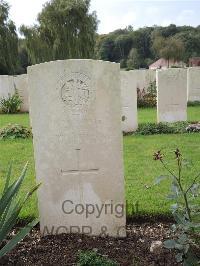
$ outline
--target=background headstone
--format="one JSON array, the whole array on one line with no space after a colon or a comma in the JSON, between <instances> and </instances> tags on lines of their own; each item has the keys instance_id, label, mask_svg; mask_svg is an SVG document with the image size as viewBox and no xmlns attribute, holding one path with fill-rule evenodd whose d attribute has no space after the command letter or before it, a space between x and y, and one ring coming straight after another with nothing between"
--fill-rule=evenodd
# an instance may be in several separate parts
<instances>
[{"instance_id":1,"label":"background headstone","mask_svg":"<svg viewBox=\"0 0 200 266\"><path fill-rule=\"evenodd\" d=\"M22 98L23 102L23 105L22 103L20 112L27 112L29 111L28 86L28 79L26 74L22 74L24 75L12 76L4 75L0 75L0 99L2 98L6 98L10 95L12 96L15 92L16 89L18 93L20 94L18 95Z\"/></svg>"},{"instance_id":2,"label":"background headstone","mask_svg":"<svg viewBox=\"0 0 200 266\"><path fill-rule=\"evenodd\" d=\"M147 92L147 90L150 85L150 83L154 82L156 79L156 71L154 70L133 70L131 72L135 80L135 85L137 90L138 89L142 92Z\"/></svg>"},{"instance_id":3,"label":"background headstone","mask_svg":"<svg viewBox=\"0 0 200 266\"><path fill-rule=\"evenodd\" d=\"M13 95L15 91L14 84L14 77L12 76L4 75L0 75L0 98L7 97L8 97L9 94Z\"/></svg>"},{"instance_id":4,"label":"background headstone","mask_svg":"<svg viewBox=\"0 0 200 266\"><path fill-rule=\"evenodd\" d=\"M158 89L157 96L157 118L158 122L168 122L187 121L187 69L169 69L165 70L157 70L157 91Z\"/></svg>"},{"instance_id":5,"label":"background headstone","mask_svg":"<svg viewBox=\"0 0 200 266\"><path fill-rule=\"evenodd\" d=\"M103 235L107 233L112 236L125 236L124 228L126 217L125 210L122 214L124 199L124 185L122 152L121 114L120 73L119 64L100 61L86 60L64 60L36 65L28 68L28 73L30 101L30 110L33 132L34 149L37 180L43 183L39 192L39 205L41 230L42 234L75 233L89 233L93 235ZM87 203L90 207L90 213L95 206L95 213L87 215L81 206L86 207ZM100 215L98 214L96 205L100 208L105 207Z\"/></svg>"},{"instance_id":6,"label":"background headstone","mask_svg":"<svg viewBox=\"0 0 200 266\"><path fill-rule=\"evenodd\" d=\"M21 75L15 76L14 77L14 86L17 90L19 94L23 101L22 105L21 106L21 112L29 112L29 105L28 88L28 78L26 74Z\"/></svg>"},{"instance_id":7,"label":"background headstone","mask_svg":"<svg viewBox=\"0 0 200 266\"><path fill-rule=\"evenodd\" d=\"M200 101L200 67L191 67L193 68L188 68L188 101Z\"/></svg>"},{"instance_id":8,"label":"background headstone","mask_svg":"<svg viewBox=\"0 0 200 266\"><path fill-rule=\"evenodd\" d=\"M132 71L121 71L121 87L122 107L122 131L125 132L131 132L136 131L138 127L137 108L137 90L135 84L135 79L133 74L132 76Z\"/></svg>"}]
</instances>

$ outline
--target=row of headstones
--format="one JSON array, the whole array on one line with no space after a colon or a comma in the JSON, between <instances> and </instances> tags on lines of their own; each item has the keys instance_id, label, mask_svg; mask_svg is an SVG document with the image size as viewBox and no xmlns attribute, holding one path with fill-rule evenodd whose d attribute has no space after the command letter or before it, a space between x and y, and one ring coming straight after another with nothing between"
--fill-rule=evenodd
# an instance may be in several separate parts
<instances>
[{"instance_id":1,"label":"row of headstones","mask_svg":"<svg viewBox=\"0 0 200 266\"><path fill-rule=\"evenodd\" d=\"M33 132L34 153L37 181L43 183L38 194L41 234L78 233L97 235L125 236L126 215L124 185L123 156L123 151L121 125L121 81L119 64L109 62L89 60L65 60L39 64L28 68L28 79L30 110L30 116ZM186 107L185 99L187 99L186 70L171 70L163 72L157 71L159 102L159 109L169 112L171 107L177 111L177 116L184 120L186 116L179 113L179 105ZM123 90L128 100L124 108L136 108L136 92L133 88L135 79L131 72L122 73Z\"/></svg>"},{"instance_id":2,"label":"row of headstones","mask_svg":"<svg viewBox=\"0 0 200 266\"><path fill-rule=\"evenodd\" d=\"M123 130L128 131L137 129L137 120L136 113L137 104L136 100L137 96L137 90L143 91L147 92L149 85L156 80L156 70L134 70L129 72L121 71L121 87L122 101L123 113L122 117L124 118L122 125ZM183 92L187 83L187 101L200 101L200 68L187 68L187 74L185 69L175 69L165 70L162 74L158 74L157 81L158 85L159 79L163 79L164 87L158 91L166 90L170 93L173 93L173 85L182 86L181 84L177 84L178 80L178 76L177 76L177 80L175 80L170 89L169 83L166 79L171 79L170 75L173 75L180 75L176 73L182 72L182 76L180 78L180 83L185 83L182 90ZM13 95L16 88L23 101L21 108L21 112L29 112L28 89L28 78L26 74L22 75L14 76L10 76L0 75L0 98L5 97L9 94ZM171 118L168 116L165 121L170 122ZM158 94L158 97L163 95L162 94ZM129 106L133 106L130 109ZM158 118L159 121L159 115Z\"/></svg>"},{"instance_id":3,"label":"row of headstones","mask_svg":"<svg viewBox=\"0 0 200 266\"><path fill-rule=\"evenodd\" d=\"M30 115L33 133L34 154L37 180L42 183L38 195L40 219L41 234L76 233L81 233L97 235L125 236L126 217L124 187L123 156L123 151L121 127L121 102L120 69L119 64L101 61L85 60L67 60L46 63L28 67L28 83L29 93ZM159 105L160 110L167 110L167 116L171 115L171 106L177 112L177 116L185 119L185 114L179 113L179 105L186 107L185 99L187 98L186 79L186 70L169 70L157 73L157 78ZM136 97L136 91L133 87L135 79L131 72L125 72L125 84L121 89L129 100L124 108L137 108Z\"/></svg>"},{"instance_id":4,"label":"row of headstones","mask_svg":"<svg viewBox=\"0 0 200 266\"><path fill-rule=\"evenodd\" d=\"M152 76L151 74L151 79L148 79L149 81L156 80L157 94L157 122L170 122L187 121L187 101L200 101L200 68L192 68L184 69L180 68L178 69L157 70ZM123 71L121 74L122 107L122 130L125 132L130 132L135 131L138 127L137 97L137 89L141 87L138 86L138 71L128 71L130 72Z\"/></svg>"},{"instance_id":5,"label":"row of headstones","mask_svg":"<svg viewBox=\"0 0 200 266\"><path fill-rule=\"evenodd\" d=\"M157 73L157 86L159 83L158 100L158 121L169 122L177 121L186 119L185 111L179 111L183 114L179 116L176 111L179 103L177 102L175 97L179 92L180 88L182 88L180 92L182 96L182 102L185 102L185 89L187 83L187 101L200 101L200 68L188 68L187 73L185 69L173 69L167 70ZM129 72L121 71L121 78L122 110L122 130L126 132L134 131L138 128L137 111L137 90L144 91L146 92L150 83L156 81L156 71L152 70L134 70ZM23 101L21 108L21 112L29 112L28 89L28 77L25 75L11 76L0 76L0 98L5 97L9 94L13 95L16 88ZM165 93L167 90L167 96L175 98L171 101L169 98L170 103L166 101L162 102L162 99L166 97ZM168 113L166 113L166 108L170 109ZM174 75L174 79L170 78ZM169 106L165 106L166 103ZM184 108L185 110L185 103Z\"/></svg>"},{"instance_id":6,"label":"row of headstones","mask_svg":"<svg viewBox=\"0 0 200 266\"><path fill-rule=\"evenodd\" d=\"M16 92L15 91L16 89L23 102L21 106L21 112L29 112L28 90L28 78L26 74L22 74L24 75L11 76L5 75L0 75L0 99L3 98L7 98L9 94L12 95Z\"/></svg>"}]
</instances>

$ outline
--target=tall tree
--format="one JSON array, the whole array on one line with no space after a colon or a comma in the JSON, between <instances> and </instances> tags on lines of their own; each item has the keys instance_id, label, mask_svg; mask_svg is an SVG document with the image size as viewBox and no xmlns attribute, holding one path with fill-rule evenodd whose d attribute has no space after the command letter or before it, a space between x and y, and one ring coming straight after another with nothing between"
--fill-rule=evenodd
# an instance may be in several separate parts
<instances>
[{"instance_id":1,"label":"tall tree","mask_svg":"<svg viewBox=\"0 0 200 266\"><path fill-rule=\"evenodd\" d=\"M27 51L25 44L25 40L23 39L19 39L18 44L18 50L19 66L18 73L16 74L21 74L26 73L26 70L27 68L30 64Z\"/></svg>"},{"instance_id":2,"label":"tall tree","mask_svg":"<svg viewBox=\"0 0 200 266\"><path fill-rule=\"evenodd\" d=\"M124 35L119 35L115 40L115 45L117 49L118 53L120 57L120 60L125 59L127 59L129 53L131 49L133 42L133 41L130 35L126 34L122 34Z\"/></svg>"},{"instance_id":3,"label":"tall tree","mask_svg":"<svg viewBox=\"0 0 200 266\"><path fill-rule=\"evenodd\" d=\"M51 60L74 58L91 58L94 54L95 40L98 21L95 12L89 14L90 0L51 0L45 4L42 11L38 17L38 26L30 27L21 26L21 32L25 35L28 53L32 63L38 63Z\"/></svg>"},{"instance_id":4,"label":"tall tree","mask_svg":"<svg viewBox=\"0 0 200 266\"><path fill-rule=\"evenodd\" d=\"M170 59L175 61L182 60L184 59L184 55L185 49L183 42L179 39L174 38L176 37L171 37L166 39L162 37L158 37L154 42L153 47L155 51L159 54L159 56L168 60L168 65Z\"/></svg>"},{"instance_id":5,"label":"tall tree","mask_svg":"<svg viewBox=\"0 0 200 266\"><path fill-rule=\"evenodd\" d=\"M143 69L147 67L156 60L161 57L165 57L166 59L179 60L183 60L186 64L192 56L200 56L200 26L196 27L186 26L177 26L172 24L167 27L156 26L150 27L146 27L135 30L130 26L124 29L119 29L107 34L99 35L96 42L95 51L96 58L104 60L108 60L114 62L120 62L122 67L134 68L138 67Z\"/></svg>"},{"instance_id":6,"label":"tall tree","mask_svg":"<svg viewBox=\"0 0 200 266\"><path fill-rule=\"evenodd\" d=\"M10 19L9 21L9 7L8 3L2 0L0 0L0 74L14 74L17 72L18 64L18 36L17 38L16 28L14 24Z\"/></svg>"},{"instance_id":7,"label":"tall tree","mask_svg":"<svg viewBox=\"0 0 200 266\"><path fill-rule=\"evenodd\" d=\"M141 58L136 48L132 48L129 54L127 62L127 67L130 69L136 69L140 68L141 64Z\"/></svg>"}]
</instances>

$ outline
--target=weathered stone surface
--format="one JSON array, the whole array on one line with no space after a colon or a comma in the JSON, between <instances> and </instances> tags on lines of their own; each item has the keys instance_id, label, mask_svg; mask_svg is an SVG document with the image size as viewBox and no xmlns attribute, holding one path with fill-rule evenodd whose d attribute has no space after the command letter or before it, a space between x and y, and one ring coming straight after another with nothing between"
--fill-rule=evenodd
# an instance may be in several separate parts
<instances>
[{"instance_id":1,"label":"weathered stone surface","mask_svg":"<svg viewBox=\"0 0 200 266\"><path fill-rule=\"evenodd\" d=\"M0 75L0 98L4 97L8 97L9 93L10 94L12 95L15 91L14 84L14 80L13 76L4 75Z\"/></svg>"},{"instance_id":2,"label":"weathered stone surface","mask_svg":"<svg viewBox=\"0 0 200 266\"><path fill-rule=\"evenodd\" d=\"M0 75L0 98L2 98L2 97L6 98L10 95L14 95L16 88L18 92L23 101L23 103L21 106L21 111L23 112L27 112L29 111L28 92L28 83L27 76L25 73L24 75L12 76Z\"/></svg>"},{"instance_id":3,"label":"weathered stone surface","mask_svg":"<svg viewBox=\"0 0 200 266\"><path fill-rule=\"evenodd\" d=\"M35 159L37 180L43 183L39 192L39 204L41 232L45 234L56 234L64 232L81 233L86 233L94 235L100 235L125 236L125 219L124 200L124 185L122 153L121 112L120 81L120 72L118 64L100 61L86 60L64 60L36 65L28 68L30 101L30 111L33 130Z\"/></svg>"},{"instance_id":4,"label":"weathered stone surface","mask_svg":"<svg viewBox=\"0 0 200 266\"><path fill-rule=\"evenodd\" d=\"M131 73L134 71L121 71L121 87L122 107L122 131L125 132L131 132L136 131L138 127L137 108L137 93L136 82L134 75Z\"/></svg>"},{"instance_id":5,"label":"weathered stone surface","mask_svg":"<svg viewBox=\"0 0 200 266\"><path fill-rule=\"evenodd\" d=\"M200 101L200 67L191 67L193 68L188 68L188 73L187 71L188 76L188 80L187 78L188 84L188 101Z\"/></svg>"},{"instance_id":6,"label":"weathered stone surface","mask_svg":"<svg viewBox=\"0 0 200 266\"><path fill-rule=\"evenodd\" d=\"M157 118L158 122L168 122L187 121L187 69L169 69L167 70L157 70L157 88L158 92L157 101L158 99L157 108Z\"/></svg>"},{"instance_id":7,"label":"weathered stone surface","mask_svg":"<svg viewBox=\"0 0 200 266\"><path fill-rule=\"evenodd\" d=\"M133 70L131 72L134 77L135 81L134 83L136 87L136 91L138 89L142 92L144 90L146 92L151 82L154 82L156 79L156 71L154 70Z\"/></svg>"},{"instance_id":8,"label":"weathered stone surface","mask_svg":"<svg viewBox=\"0 0 200 266\"><path fill-rule=\"evenodd\" d=\"M29 104L28 87L28 78L26 74L24 74L22 75L14 76L14 86L17 90L19 94L23 101L22 105L21 106L21 111L24 112L29 112Z\"/></svg>"}]
</instances>

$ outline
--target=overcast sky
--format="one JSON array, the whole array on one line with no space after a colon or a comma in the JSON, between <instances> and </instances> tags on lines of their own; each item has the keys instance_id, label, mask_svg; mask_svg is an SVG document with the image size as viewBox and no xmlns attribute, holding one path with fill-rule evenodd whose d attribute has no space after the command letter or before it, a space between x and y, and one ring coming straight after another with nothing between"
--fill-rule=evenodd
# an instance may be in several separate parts
<instances>
[{"instance_id":1,"label":"overcast sky","mask_svg":"<svg viewBox=\"0 0 200 266\"><path fill-rule=\"evenodd\" d=\"M179 25L190 25L195 26L200 25L200 0L91 0L91 11L97 11L98 18L100 21L98 33L107 33L119 28L124 28L129 25L132 25L136 29L140 27L146 26L159 25L166 26L172 23ZM18 27L22 24L31 25L35 23L38 14L41 10L43 5L47 0L7 0L11 6L10 15Z\"/></svg>"}]
</instances>

